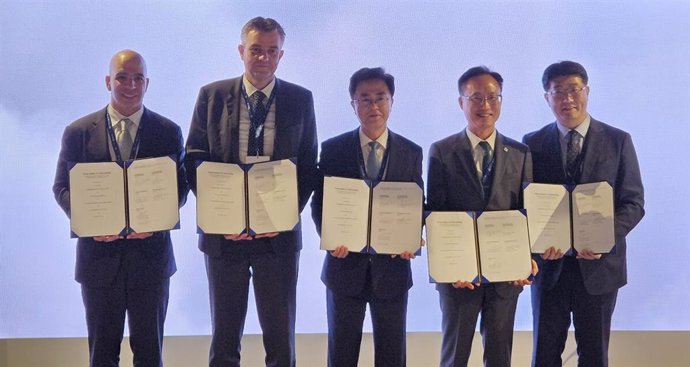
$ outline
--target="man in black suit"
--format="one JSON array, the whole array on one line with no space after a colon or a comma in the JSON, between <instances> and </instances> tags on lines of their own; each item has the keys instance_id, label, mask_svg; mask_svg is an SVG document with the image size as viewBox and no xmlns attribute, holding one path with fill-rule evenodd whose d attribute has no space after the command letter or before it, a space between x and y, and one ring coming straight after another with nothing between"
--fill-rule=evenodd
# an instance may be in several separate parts
<instances>
[{"instance_id":1,"label":"man in black suit","mask_svg":"<svg viewBox=\"0 0 690 367\"><path fill-rule=\"evenodd\" d=\"M274 19L258 17L250 20L242 29L239 53L245 67L244 76L215 82L201 88L193 115L186 147L188 156L186 162L191 189L196 193L196 161L240 163L297 158L297 168L300 212L311 195L316 169L317 143L313 98L311 92L297 85L278 79L274 75L283 53L282 47L285 35L282 27ZM301 228L299 224L294 231L251 236L245 233L220 235L199 234L199 247L205 256L209 287L213 333L209 361L210 366L240 366L240 345L247 309L249 282L252 277L259 321L262 329L266 366L295 366L295 324L296 288L301 240Z\"/></svg>"},{"instance_id":2,"label":"man in black suit","mask_svg":"<svg viewBox=\"0 0 690 367\"><path fill-rule=\"evenodd\" d=\"M169 231L151 233L130 233L125 237L117 235L77 239L76 279L81 285L86 314L91 366L118 366L126 313L129 323L130 343L133 353L134 365L149 366L162 366L162 351L163 329L168 303L169 279L176 269ZM69 163L119 161L142 158L173 155L177 158L179 206L183 205L188 191L183 163L184 154L181 130L175 123L143 106L143 98L149 82L143 57L134 51L126 50L114 54L105 80L107 89L111 92L111 103L105 108L76 120L65 129L53 189L57 202L69 217L70 208ZM129 142L125 143L115 136L129 135Z\"/></svg>"},{"instance_id":3,"label":"man in black suit","mask_svg":"<svg viewBox=\"0 0 690 367\"><path fill-rule=\"evenodd\" d=\"M369 303L373 327L375 358L375 366L404 366L406 362L406 347L405 338L408 289L412 286L410 260L415 256L407 251L399 256L366 254L348 251L347 246L340 246L335 250L326 254L321 277L327 288L328 344L328 366L357 366L366 307ZM322 145L319 163L319 177L321 181L316 186L312 203L312 215L318 232L321 232L323 196L323 176L330 176L404 182L416 182L422 185L421 171L422 151L419 146L388 129L387 122L393 104L394 78L381 68L363 68L353 74L350 80L349 91L352 99L351 104L360 122L359 128L327 140Z\"/></svg>"},{"instance_id":4,"label":"man in black suit","mask_svg":"<svg viewBox=\"0 0 690 367\"><path fill-rule=\"evenodd\" d=\"M535 257L542 270L532 286L534 342L533 366L562 366L561 355L564 349L572 312L578 355L578 366L608 366L608 349L611 321L619 288L626 284L626 236L644 216L644 197L638 162L630 134L593 119L587 111L589 89L587 72L582 65L571 61L563 61L549 66L544 72L542 80L546 100L557 120L539 130L526 135L523 140L531 149L534 160L534 181L542 183L575 184L607 181L614 189L615 251L609 254L597 254L585 250L567 256L551 247L543 254Z\"/></svg>"},{"instance_id":5,"label":"man in black suit","mask_svg":"<svg viewBox=\"0 0 690 367\"><path fill-rule=\"evenodd\" d=\"M502 98L501 94L503 79L499 74L482 66L470 68L458 80L460 108L464 111L468 126L460 132L435 143L430 147L427 187L427 207L433 211L469 211L512 210L522 208L522 182L531 182L532 165L529 150L526 146L497 132L495 126L500 114ZM467 366L478 315L481 313L480 331L484 341L484 364L489 367L510 366L514 319L518 297L523 285L530 283L526 279L509 282L500 282L481 285L471 283L466 279L450 284L437 284L442 314L442 336L441 367Z\"/></svg>"}]
</instances>

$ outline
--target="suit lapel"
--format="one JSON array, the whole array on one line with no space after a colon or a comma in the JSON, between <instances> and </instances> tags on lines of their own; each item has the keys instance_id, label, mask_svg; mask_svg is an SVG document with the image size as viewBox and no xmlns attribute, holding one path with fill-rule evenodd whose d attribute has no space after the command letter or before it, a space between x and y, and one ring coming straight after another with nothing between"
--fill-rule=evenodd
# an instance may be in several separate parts
<instances>
[{"instance_id":1,"label":"suit lapel","mask_svg":"<svg viewBox=\"0 0 690 367\"><path fill-rule=\"evenodd\" d=\"M160 145L155 142L159 140L152 138L159 130L159 124L152 116L150 111L144 107L144 112L140 122L141 126L137 132L143 135L139 138L137 154L135 158L147 158L160 156L161 152Z\"/></svg>"},{"instance_id":2,"label":"suit lapel","mask_svg":"<svg viewBox=\"0 0 690 367\"><path fill-rule=\"evenodd\" d=\"M284 130L287 125L281 120L289 116L289 101L285 100L289 97L284 94L280 86L281 82L277 77L274 87L275 93L275 99L273 103L275 104L275 135L273 151L273 159L279 159L290 158L288 153L290 146L290 138Z\"/></svg>"},{"instance_id":3,"label":"suit lapel","mask_svg":"<svg viewBox=\"0 0 690 367\"><path fill-rule=\"evenodd\" d=\"M97 113L97 118L89 128L88 135L89 137L85 152L88 161L101 162L113 160L110 153L110 145L109 145L106 127L107 120L105 115L107 112L107 107Z\"/></svg>"},{"instance_id":4,"label":"suit lapel","mask_svg":"<svg viewBox=\"0 0 690 367\"><path fill-rule=\"evenodd\" d=\"M406 158L406 155L403 153L401 144L397 144L397 135L388 128L388 133L387 152L384 157L387 161L384 167L385 171L383 177L384 181L390 177L393 177L392 180L395 180L395 174L397 173L404 172L402 160L403 162ZM360 150L360 154L362 154L361 149Z\"/></svg>"},{"instance_id":5,"label":"suit lapel","mask_svg":"<svg viewBox=\"0 0 690 367\"><path fill-rule=\"evenodd\" d=\"M492 180L489 200L485 202L491 202L491 199L494 195L495 188L499 187L505 175L508 164L512 153L511 148L504 144L504 137L497 131L494 149L494 155L495 163L494 172Z\"/></svg>"},{"instance_id":6,"label":"suit lapel","mask_svg":"<svg viewBox=\"0 0 690 367\"><path fill-rule=\"evenodd\" d=\"M543 155L539 158L546 161L545 167L557 167L560 168L550 173L549 175L554 175L553 182L565 182L566 178L565 173L565 168L563 164L560 140L560 134L557 127L557 122L553 122L544 141L544 150Z\"/></svg>"},{"instance_id":7,"label":"suit lapel","mask_svg":"<svg viewBox=\"0 0 690 367\"><path fill-rule=\"evenodd\" d=\"M349 150L348 152L344 152L344 157L351 157L351 158L343 160L343 164L345 164L349 166L346 172L352 172L353 177L362 179L366 178L366 174L362 165L364 161L363 159L359 136L359 128L358 128L351 132L348 138L349 142L347 145Z\"/></svg>"},{"instance_id":8,"label":"suit lapel","mask_svg":"<svg viewBox=\"0 0 690 367\"><path fill-rule=\"evenodd\" d=\"M241 77L235 79L233 84L230 89L226 101L226 108L227 114L220 119L221 126L220 127L221 136L230 137L230 140L221 140L219 146L223 149L219 153L223 162L239 162L239 132L240 104L242 101L242 95L240 88L243 78ZM229 135L222 132L229 130Z\"/></svg>"},{"instance_id":9,"label":"suit lapel","mask_svg":"<svg viewBox=\"0 0 690 367\"><path fill-rule=\"evenodd\" d=\"M464 129L457 135L457 141L453 144L456 148L454 151L455 171L460 178L461 176L460 182L471 182L472 188L478 196L483 197L483 191L481 183L477 173L477 170L475 164L470 141ZM462 179L462 177L471 177L474 179L468 180Z\"/></svg>"},{"instance_id":10,"label":"suit lapel","mask_svg":"<svg viewBox=\"0 0 690 367\"><path fill-rule=\"evenodd\" d=\"M138 129L137 134L142 134L137 140L136 136L134 141L139 140L138 147L134 146L132 147L133 149L138 148L136 154L135 159L140 158L154 157L155 153L156 147L152 146L153 141L149 139L150 135L152 131L156 131L156 128L151 126L151 117L149 112L144 106L144 110L140 121L140 125ZM125 158L128 159L129 157Z\"/></svg>"},{"instance_id":11,"label":"suit lapel","mask_svg":"<svg viewBox=\"0 0 690 367\"><path fill-rule=\"evenodd\" d=\"M591 179L590 175L593 171L594 173L598 160L606 156L600 153L603 151L594 151L599 147L603 147L604 141L602 132L602 128L599 122L591 118L590 126L583 145L583 156L582 171L580 177L579 183L588 183Z\"/></svg>"}]
</instances>

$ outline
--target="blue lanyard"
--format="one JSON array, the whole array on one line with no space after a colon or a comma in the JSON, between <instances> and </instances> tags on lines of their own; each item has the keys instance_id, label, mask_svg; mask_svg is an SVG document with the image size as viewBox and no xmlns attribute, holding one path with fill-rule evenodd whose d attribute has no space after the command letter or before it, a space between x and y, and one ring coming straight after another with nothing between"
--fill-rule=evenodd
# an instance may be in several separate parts
<instances>
[{"instance_id":1,"label":"blue lanyard","mask_svg":"<svg viewBox=\"0 0 690 367\"><path fill-rule=\"evenodd\" d=\"M266 113L263 119L259 125L256 130L256 137L259 137L266 119L270 110L272 104L275 97L277 87L279 86L275 83L274 87L268 100L266 107ZM255 111L250 102L250 98L247 93L243 82L241 82L241 89L246 108L249 114L250 121L254 119Z\"/></svg>"},{"instance_id":2,"label":"blue lanyard","mask_svg":"<svg viewBox=\"0 0 690 367\"><path fill-rule=\"evenodd\" d=\"M115 155L116 161L123 161L120 150L112 125L111 118L106 108L106 131L110 139ZM139 124L136 135L130 154L129 160L135 159L138 153L140 143L141 131L142 133L143 118Z\"/></svg>"}]
</instances>

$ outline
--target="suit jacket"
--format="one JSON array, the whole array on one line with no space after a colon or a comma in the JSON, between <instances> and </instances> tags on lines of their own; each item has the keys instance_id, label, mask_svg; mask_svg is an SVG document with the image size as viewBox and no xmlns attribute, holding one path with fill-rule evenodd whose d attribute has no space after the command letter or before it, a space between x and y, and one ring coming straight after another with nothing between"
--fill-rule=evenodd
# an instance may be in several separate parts
<instances>
[{"instance_id":1,"label":"suit jacket","mask_svg":"<svg viewBox=\"0 0 690 367\"><path fill-rule=\"evenodd\" d=\"M638 162L630 134L591 118L591 123L583 144L583 156L582 169L578 183L588 183L606 181L613 187L614 193L615 253L602 255L601 260L578 260L585 287L593 295L609 293L627 284L626 257L626 236L644 216L644 197ZM565 170L563 166L557 124L554 122L537 131L525 135L523 140L531 149L534 160L534 182L562 184L566 182ZM535 256L540 269L534 284L548 290L554 287L559 277L563 264L563 259L555 260L542 260L539 256Z\"/></svg>"},{"instance_id":2,"label":"suit jacket","mask_svg":"<svg viewBox=\"0 0 690 367\"><path fill-rule=\"evenodd\" d=\"M494 149L495 165L490 194L487 204L485 204L483 188L477 173L470 140L465 130L434 143L430 148L427 187L427 209L433 211L484 211L521 209L523 205L522 198L522 182L532 182L532 166L531 157L528 147L497 132ZM495 283L496 291L505 296L513 295L520 292L521 288L505 282ZM449 285L437 284L439 290Z\"/></svg>"},{"instance_id":3,"label":"suit jacket","mask_svg":"<svg viewBox=\"0 0 690 367\"><path fill-rule=\"evenodd\" d=\"M176 271L176 266L169 231L154 232L151 237L140 240L119 240L106 244L96 241L92 238L78 238L77 245L76 280L85 285L96 287L108 287L123 268L127 273L128 281L141 285L150 284L168 278ZM69 163L106 162L111 160L106 124L106 108L79 119L67 126L64 132L53 188L54 195L58 203L68 216L70 216ZM188 190L183 163L184 157L183 140L180 127L170 120L152 111L145 108L141 119L140 144L137 158L145 158L175 155L177 160L178 199L180 207L185 203Z\"/></svg>"},{"instance_id":4,"label":"suit jacket","mask_svg":"<svg viewBox=\"0 0 690 367\"><path fill-rule=\"evenodd\" d=\"M239 130L240 104L243 103L241 89L242 77L217 81L201 88L196 104L186 145L187 157L185 162L192 191L196 194L196 161L208 161L230 163L239 163ZM272 161L297 157L297 168L299 199L299 210L303 209L312 193L316 171L317 141L315 118L312 93L303 87L276 78L275 91L275 123L276 133ZM276 253L298 251L301 247L301 223L294 231L281 233L273 238L254 239L254 243L271 245ZM223 250L223 244L227 242L222 235L202 234L199 237L199 247L204 253L214 256L219 256ZM227 247L224 251L233 251Z\"/></svg>"},{"instance_id":5,"label":"suit jacket","mask_svg":"<svg viewBox=\"0 0 690 367\"><path fill-rule=\"evenodd\" d=\"M384 299L395 297L408 290L412 285L410 261L398 257L392 258L388 255L373 255L351 252L341 260L326 253L321 278L325 285L333 291L352 296L360 295L366 284L367 272L370 271L372 291L376 297ZM312 200L312 216L319 234L321 233L323 194L323 176L333 176L364 179L363 173L359 163L363 161L359 136L359 128L323 142L319 163L319 182L316 186ZM388 160L383 181L416 182L423 186L421 174L422 151L420 147L404 137L389 130L388 151Z\"/></svg>"}]
</instances>

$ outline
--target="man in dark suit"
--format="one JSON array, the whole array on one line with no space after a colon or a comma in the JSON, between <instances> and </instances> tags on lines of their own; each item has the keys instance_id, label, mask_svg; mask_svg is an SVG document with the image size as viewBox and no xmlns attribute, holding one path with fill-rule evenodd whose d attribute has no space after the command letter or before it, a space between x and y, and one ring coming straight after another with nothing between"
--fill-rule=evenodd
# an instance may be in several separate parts
<instances>
[{"instance_id":1,"label":"man in dark suit","mask_svg":"<svg viewBox=\"0 0 690 367\"><path fill-rule=\"evenodd\" d=\"M430 149L427 188L427 207L433 211L471 211L510 210L522 208L522 182L531 182L532 165L529 150L526 146L497 132L495 126L500 114L502 98L501 94L503 79L499 74L482 66L470 68L458 80L460 108L464 111L468 126L459 133L450 136L433 144ZM510 366L514 319L518 297L523 285L530 283L526 279L509 282L498 282L479 286L464 279L451 284L437 284L442 314L442 336L441 367L467 366L478 315L481 313L480 331L484 341L484 364L489 367Z\"/></svg>"},{"instance_id":2,"label":"man in dark suit","mask_svg":"<svg viewBox=\"0 0 690 367\"><path fill-rule=\"evenodd\" d=\"M297 158L297 169L300 212L311 195L316 168L317 142L312 93L299 86L273 77L283 53L282 47L285 34L281 26L273 19L258 17L249 21L242 29L239 53L245 67L244 76L215 82L201 88L193 115L187 142L187 169L192 190L196 193L196 161L240 163ZM240 366L240 345L247 309L249 282L252 277L259 321L262 328L267 366L295 366L295 324L296 288L301 240L301 230L299 224L294 231L251 236L245 233L223 235L199 234L199 248L205 253L206 267L208 277L213 331L209 361L210 366Z\"/></svg>"},{"instance_id":3,"label":"man in dark suit","mask_svg":"<svg viewBox=\"0 0 690 367\"><path fill-rule=\"evenodd\" d=\"M79 238L77 244L76 280L81 284L87 324L91 366L118 366L121 341L123 337L125 317L127 313L134 365L149 366L162 366L162 351L163 329L168 303L169 279L176 269L169 231L152 233L130 233L125 237L117 235ZM188 190L183 163L184 154L181 130L175 123L143 106L143 98L148 85L145 62L142 56L132 50L124 50L114 55L111 61L109 74L105 79L107 88L111 93L111 102L106 108L76 120L65 129L53 189L58 204L70 217L69 163L118 161L141 158L175 155L178 163L177 181L180 206L184 204ZM121 140L123 135L129 135L127 144Z\"/></svg>"},{"instance_id":4,"label":"man in dark suit","mask_svg":"<svg viewBox=\"0 0 690 367\"><path fill-rule=\"evenodd\" d=\"M629 134L591 118L587 111L589 87L587 73L582 65L571 61L564 61L550 65L545 71L542 80L546 100L557 119L536 132L525 135L523 140L531 149L534 160L534 181L542 183L575 184L606 181L614 188L615 252L608 254L597 254L584 250L569 257L551 247L543 254L535 257L541 269L532 287L534 341L533 366L562 366L561 355L564 349L572 312L580 366L607 366L611 318L614 310L618 289L626 284L626 236L644 216L643 188L636 154Z\"/></svg>"},{"instance_id":5,"label":"man in dark suit","mask_svg":"<svg viewBox=\"0 0 690 367\"><path fill-rule=\"evenodd\" d=\"M369 303L373 327L375 358L375 366L404 366L406 362L406 347L405 338L408 289L412 286L410 260L415 256L407 251L399 256L366 254L354 252L349 253L347 246L341 246L326 255L321 277L327 288L328 346L328 366L357 366L366 307ZM360 122L359 128L327 140L322 145L319 166L320 183L316 185L314 196L312 200L312 215L318 232L321 232L323 196L323 176L330 176L404 182L416 182L422 185L421 171L422 151L419 146L388 129L387 122L393 104L394 78L381 68L363 68L353 74L350 80L349 90L352 100L351 104Z\"/></svg>"}]
</instances>

